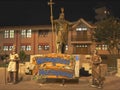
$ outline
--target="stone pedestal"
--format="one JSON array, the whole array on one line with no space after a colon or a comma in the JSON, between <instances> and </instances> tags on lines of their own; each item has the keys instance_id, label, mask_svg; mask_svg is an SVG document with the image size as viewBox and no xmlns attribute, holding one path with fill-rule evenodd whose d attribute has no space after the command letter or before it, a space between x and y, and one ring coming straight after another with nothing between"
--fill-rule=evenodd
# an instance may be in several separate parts
<instances>
[{"instance_id":1,"label":"stone pedestal","mask_svg":"<svg viewBox=\"0 0 120 90\"><path fill-rule=\"evenodd\" d=\"M117 72L116 76L120 77L120 59L117 59Z\"/></svg>"}]
</instances>

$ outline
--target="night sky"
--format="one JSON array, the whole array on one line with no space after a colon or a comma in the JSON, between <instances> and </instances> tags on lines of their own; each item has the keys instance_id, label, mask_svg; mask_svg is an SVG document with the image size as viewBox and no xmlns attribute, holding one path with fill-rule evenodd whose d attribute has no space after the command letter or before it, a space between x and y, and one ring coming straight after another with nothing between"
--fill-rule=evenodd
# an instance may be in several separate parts
<instances>
[{"instance_id":1,"label":"night sky","mask_svg":"<svg viewBox=\"0 0 120 90\"><path fill-rule=\"evenodd\" d=\"M0 25L34 25L43 25L50 24L50 8L47 3L50 1L48 0L0 0ZM65 19L69 21L75 21L81 18L84 18L85 20L93 22L94 21L95 13L95 8L104 5L106 5L110 10L115 17L120 17L120 1L118 0L54 0L52 1L56 4L53 5L53 13L54 19L58 19L61 7L64 7L65 11Z\"/></svg>"}]
</instances>

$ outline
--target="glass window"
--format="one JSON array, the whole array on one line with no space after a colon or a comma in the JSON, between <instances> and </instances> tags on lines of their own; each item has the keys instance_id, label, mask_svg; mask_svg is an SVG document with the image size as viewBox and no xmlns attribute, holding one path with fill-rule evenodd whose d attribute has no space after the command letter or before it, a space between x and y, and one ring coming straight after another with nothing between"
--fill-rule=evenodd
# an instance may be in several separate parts
<instances>
[{"instance_id":1,"label":"glass window","mask_svg":"<svg viewBox=\"0 0 120 90\"><path fill-rule=\"evenodd\" d=\"M3 50L6 51L10 50L9 49L9 46L3 46Z\"/></svg>"},{"instance_id":2,"label":"glass window","mask_svg":"<svg viewBox=\"0 0 120 90\"><path fill-rule=\"evenodd\" d=\"M10 30L10 38L14 38L14 30Z\"/></svg>"},{"instance_id":3,"label":"glass window","mask_svg":"<svg viewBox=\"0 0 120 90\"><path fill-rule=\"evenodd\" d=\"M13 46L9 46L9 50L10 52L13 48Z\"/></svg>"},{"instance_id":4,"label":"glass window","mask_svg":"<svg viewBox=\"0 0 120 90\"><path fill-rule=\"evenodd\" d=\"M38 50L42 50L42 46L40 44L38 47Z\"/></svg>"},{"instance_id":5,"label":"glass window","mask_svg":"<svg viewBox=\"0 0 120 90\"><path fill-rule=\"evenodd\" d=\"M81 28L76 28L76 31L86 31L88 29L85 27L79 27Z\"/></svg>"},{"instance_id":6,"label":"glass window","mask_svg":"<svg viewBox=\"0 0 120 90\"><path fill-rule=\"evenodd\" d=\"M26 36L26 30L22 30L21 33L21 35L24 39Z\"/></svg>"},{"instance_id":7,"label":"glass window","mask_svg":"<svg viewBox=\"0 0 120 90\"><path fill-rule=\"evenodd\" d=\"M11 51L13 49L13 45L4 45L3 48L4 51Z\"/></svg>"},{"instance_id":8,"label":"glass window","mask_svg":"<svg viewBox=\"0 0 120 90\"><path fill-rule=\"evenodd\" d=\"M76 45L76 47L87 48L89 46L85 44L80 44L82 45Z\"/></svg>"},{"instance_id":9,"label":"glass window","mask_svg":"<svg viewBox=\"0 0 120 90\"><path fill-rule=\"evenodd\" d=\"M31 51L31 45L22 45L21 48L21 50Z\"/></svg>"},{"instance_id":10,"label":"glass window","mask_svg":"<svg viewBox=\"0 0 120 90\"><path fill-rule=\"evenodd\" d=\"M96 49L99 50L108 50L108 45L102 44L98 44L97 46L96 44Z\"/></svg>"},{"instance_id":11,"label":"glass window","mask_svg":"<svg viewBox=\"0 0 120 90\"><path fill-rule=\"evenodd\" d=\"M26 46L26 51L30 51L31 50L31 46L29 45Z\"/></svg>"},{"instance_id":12,"label":"glass window","mask_svg":"<svg viewBox=\"0 0 120 90\"><path fill-rule=\"evenodd\" d=\"M39 45L38 48L38 50L47 50L45 51L49 50L50 46L48 45Z\"/></svg>"},{"instance_id":13,"label":"glass window","mask_svg":"<svg viewBox=\"0 0 120 90\"><path fill-rule=\"evenodd\" d=\"M68 46L67 44L65 50L67 51L68 50Z\"/></svg>"},{"instance_id":14,"label":"glass window","mask_svg":"<svg viewBox=\"0 0 120 90\"><path fill-rule=\"evenodd\" d=\"M49 45L45 45L44 48L45 50L49 50Z\"/></svg>"},{"instance_id":15,"label":"glass window","mask_svg":"<svg viewBox=\"0 0 120 90\"><path fill-rule=\"evenodd\" d=\"M4 34L4 38L9 38L9 30L5 30Z\"/></svg>"},{"instance_id":16,"label":"glass window","mask_svg":"<svg viewBox=\"0 0 120 90\"><path fill-rule=\"evenodd\" d=\"M26 50L26 46L22 45L24 46L21 46L21 50Z\"/></svg>"},{"instance_id":17,"label":"glass window","mask_svg":"<svg viewBox=\"0 0 120 90\"><path fill-rule=\"evenodd\" d=\"M31 36L31 29L29 30L27 30L27 38L30 38Z\"/></svg>"}]
</instances>

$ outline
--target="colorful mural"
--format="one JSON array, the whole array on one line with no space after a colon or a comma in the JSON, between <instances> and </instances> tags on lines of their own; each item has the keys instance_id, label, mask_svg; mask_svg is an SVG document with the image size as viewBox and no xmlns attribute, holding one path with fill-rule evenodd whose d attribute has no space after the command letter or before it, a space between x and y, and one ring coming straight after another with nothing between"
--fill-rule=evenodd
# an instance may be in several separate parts
<instances>
[{"instance_id":1,"label":"colorful mural","mask_svg":"<svg viewBox=\"0 0 120 90\"><path fill-rule=\"evenodd\" d=\"M32 63L36 65L35 66L33 70L33 75L36 76L42 77L45 78L59 78L63 79L61 78L65 79L63 78L67 79L71 79L75 77L75 69L74 71L75 65L75 57L71 55L63 54L57 54L51 53L53 54L47 54L39 56L36 56L32 58Z\"/></svg>"}]
</instances>

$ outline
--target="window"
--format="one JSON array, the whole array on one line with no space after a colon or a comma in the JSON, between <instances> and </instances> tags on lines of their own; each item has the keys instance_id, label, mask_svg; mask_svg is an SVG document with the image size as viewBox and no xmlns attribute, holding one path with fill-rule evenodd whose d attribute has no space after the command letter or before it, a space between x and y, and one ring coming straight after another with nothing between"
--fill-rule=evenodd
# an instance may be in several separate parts
<instances>
[{"instance_id":1,"label":"window","mask_svg":"<svg viewBox=\"0 0 120 90\"><path fill-rule=\"evenodd\" d=\"M29 45L26 46L26 51L30 51L31 50L31 46Z\"/></svg>"},{"instance_id":2,"label":"window","mask_svg":"<svg viewBox=\"0 0 120 90\"><path fill-rule=\"evenodd\" d=\"M45 45L44 48L44 50L49 50L49 45Z\"/></svg>"},{"instance_id":3,"label":"window","mask_svg":"<svg viewBox=\"0 0 120 90\"><path fill-rule=\"evenodd\" d=\"M22 30L21 32L21 36L24 38L31 38L32 34L32 33L31 29L27 30Z\"/></svg>"},{"instance_id":4,"label":"window","mask_svg":"<svg viewBox=\"0 0 120 90\"><path fill-rule=\"evenodd\" d=\"M13 46L9 46L9 50L10 52L13 48Z\"/></svg>"},{"instance_id":5,"label":"window","mask_svg":"<svg viewBox=\"0 0 120 90\"><path fill-rule=\"evenodd\" d=\"M9 38L9 30L5 30L4 37L5 38Z\"/></svg>"},{"instance_id":6,"label":"window","mask_svg":"<svg viewBox=\"0 0 120 90\"><path fill-rule=\"evenodd\" d=\"M25 50L24 51L26 50L26 46L22 45L24 46L21 46L21 50Z\"/></svg>"},{"instance_id":7,"label":"window","mask_svg":"<svg viewBox=\"0 0 120 90\"><path fill-rule=\"evenodd\" d=\"M68 45L66 45L65 49L67 52L68 48Z\"/></svg>"},{"instance_id":8,"label":"window","mask_svg":"<svg viewBox=\"0 0 120 90\"><path fill-rule=\"evenodd\" d=\"M4 45L3 48L4 51L11 51L13 49L13 45Z\"/></svg>"},{"instance_id":9,"label":"window","mask_svg":"<svg viewBox=\"0 0 120 90\"><path fill-rule=\"evenodd\" d=\"M42 50L42 46L40 44L38 47L38 50Z\"/></svg>"},{"instance_id":10,"label":"window","mask_svg":"<svg viewBox=\"0 0 120 90\"><path fill-rule=\"evenodd\" d=\"M29 30L27 30L27 38L31 38L31 29Z\"/></svg>"},{"instance_id":11,"label":"window","mask_svg":"<svg viewBox=\"0 0 120 90\"><path fill-rule=\"evenodd\" d=\"M99 50L107 50L108 49L108 45L102 44L98 44L97 46L96 44L96 49Z\"/></svg>"},{"instance_id":12,"label":"window","mask_svg":"<svg viewBox=\"0 0 120 90\"><path fill-rule=\"evenodd\" d=\"M21 35L24 39L26 36L26 30L22 30L21 33Z\"/></svg>"},{"instance_id":13,"label":"window","mask_svg":"<svg viewBox=\"0 0 120 90\"><path fill-rule=\"evenodd\" d=\"M21 45L21 50L27 51L31 51L31 45Z\"/></svg>"},{"instance_id":14,"label":"window","mask_svg":"<svg viewBox=\"0 0 120 90\"><path fill-rule=\"evenodd\" d=\"M87 44L76 44L73 49L73 53L78 54L89 54L90 52L89 47L91 46Z\"/></svg>"},{"instance_id":15,"label":"window","mask_svg":"<svg viewBox=\"0 0 120 90\"><path fill-rule=\"evenodd\" d=\"M76 28L76 31L86 31L88 29L85 27L79 27L81 28Z\"/></svg>"},{"instance_id":16,"label":"window","mask_svg":"<svg viewBox=\"0 0 120 90\"><path fill-rule=\"evenodd\" d=\"M10 30L10 38L14 38L14 30Z\"/></svg>"},{"instance_id":17,"label":"window","mask_svg":"<svg viewBox=\"0 0 120 90\"><path fill-rule=\"evenodd\" d=\"M45 51L49 50L50 46L47 44L42 44L38 45L38 50L45 50Z\"/></svg>"},{"instance_id":18,"label":"window","mask_svg":"<svg viewBox=\"0 0 120 90\"><path fill-rule=\"evenodd\" d=\"M4 38L14 38L14 30L5 30L4 34Z\"/></svg>"},{"instance_id":19,"label":"window","mask_svg":"<svg viewBox=\"0 0 120 90\"><path fill-rule=\"evenodd\" d=\"M9 47L7 46L3 46L3 50L6 51L10 50L9 49Z\"/></svg>"},{"instance_id":20,"label":"window","mask_svg":"<svg viewBox=\"0 0 120 90\"><path fill-rule=\"evenodd\" d=\"M87 48L89 46L85 44L80 44L82 45L76 45L76 47Z\"/></svg>"}]
</instances>

